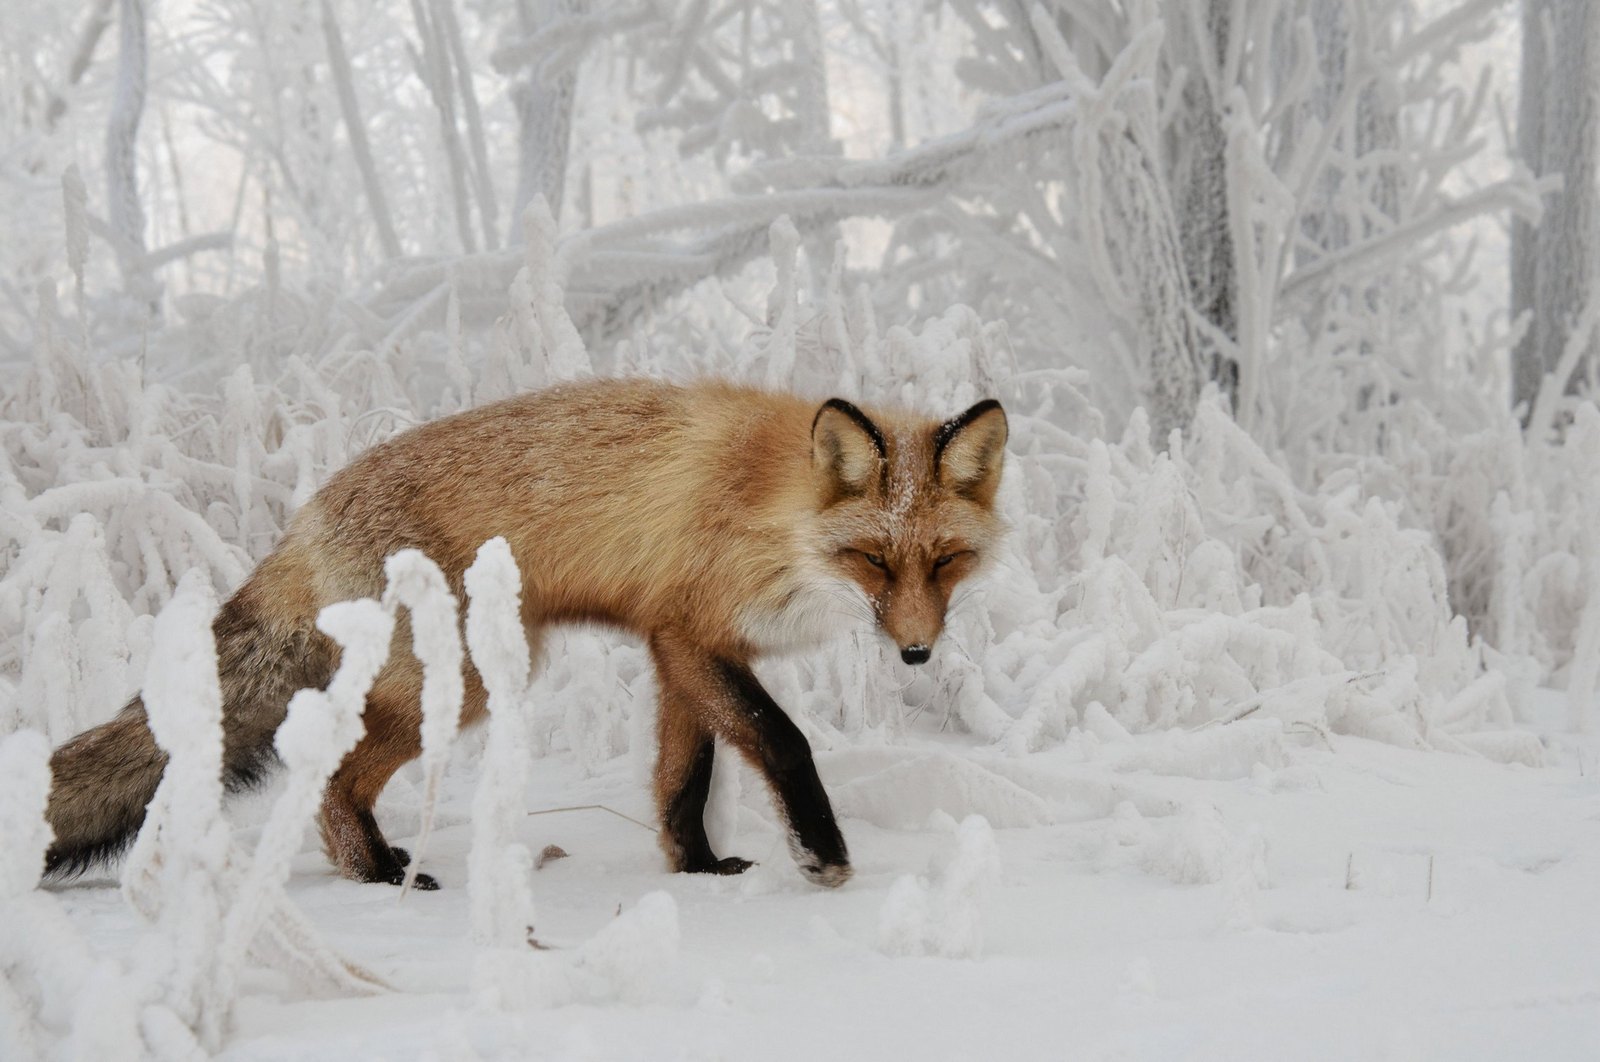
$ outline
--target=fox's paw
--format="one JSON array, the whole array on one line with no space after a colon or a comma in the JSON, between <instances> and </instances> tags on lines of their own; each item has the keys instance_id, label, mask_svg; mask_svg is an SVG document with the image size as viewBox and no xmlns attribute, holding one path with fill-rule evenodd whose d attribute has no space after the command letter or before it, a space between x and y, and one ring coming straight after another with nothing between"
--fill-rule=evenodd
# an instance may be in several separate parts
<instances>
[{"instance_id":1,"label":"fox's paw","mask_svg":"<svg viewBox=\"0 0 1600 1062\"><path fill-rule=\"evenodd\" d=\"M413 889L420 891L437 891L440 887L436 879L428 874L418 872L412 884ZM397 873L386 876L381 879L383 883L400 886L404 884L405 872L402 870Z\"/></svg>"},{"instance_id":2,"label":"fox's paw","mask_svg":"<svg viewBox=\"0 0 1600 1062\"><path fill-rule=\"evenodd\" d=\"M404 866L391 866L353 879L367 883L379 883L399 886L404 884L406 873ZM440 886L435 878L425 873L417 873L412 887L419 891L437 891Z\"/></svg>"},{"instance_id":3,"label":"fox's paw","mask_svg":"<svg viewBox=\"0 0 1600 1062\"><path fill-rule=\"evenodd\" d=\"M394 860L369 880L392 885L404 885L406 869L411 864L411 857L408 851L402 848L391 846L389 850ZM428 874L418 872L411 886L418 891L437 891L440 887L436 879Z\"/></svg>"},{"instance_id":4,"label":"fox's paw","mask_svg":"<svg viewBox=\"0 0 1600 1062\"><path fill-rule=\"evenodd\" d=\"M412 860L408 850L391 845L391 851L401 869L398 880L391 880L391 884L404 885L405 869L409 867ZM429 874L418 872L411 886L418 891L437 891L440 887L436 879Z\"/></svg>"},{"instance_id":5,"label":"fox's paw","mask_svg":"<svg viewBox=\"0 0 1600 1062\"><path fill-rule=\"evenodd\" d=\"M683 871L689 873L701 873L728 876L740 874L744 872L754 865L753 861L731 856L704 863L684 866Z\"/></svg>"},{"instance_id":6,"label":"fox's paw","mask_svg":"<svg viewBox=\"0 0 1600 1062\"><path fill-rule=\"evenodd\" d=\"M838 888L849 880L854 871L848 862L832 863L822 863L811 859L799 863L799 869L806 878L814 884L827 888Z\"/></svg>"}]
</instances>

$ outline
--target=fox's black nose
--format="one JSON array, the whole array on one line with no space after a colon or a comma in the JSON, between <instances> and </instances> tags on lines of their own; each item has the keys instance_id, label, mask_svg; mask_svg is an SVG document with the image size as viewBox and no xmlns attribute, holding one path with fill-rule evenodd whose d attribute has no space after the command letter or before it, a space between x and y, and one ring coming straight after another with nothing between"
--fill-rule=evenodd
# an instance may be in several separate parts
<instances>
[{"instance_id":1,"label":"fox's black nose","mask_svg":"<svg viewBox=\"0 0 1600 1062\"><path fill-rule=\"evenodd\" d=\"M901 649L902 660L907 664L918 665L924 663L930 658L931 652L927 645L915 645Z\"/></svg>"}]
</instances>

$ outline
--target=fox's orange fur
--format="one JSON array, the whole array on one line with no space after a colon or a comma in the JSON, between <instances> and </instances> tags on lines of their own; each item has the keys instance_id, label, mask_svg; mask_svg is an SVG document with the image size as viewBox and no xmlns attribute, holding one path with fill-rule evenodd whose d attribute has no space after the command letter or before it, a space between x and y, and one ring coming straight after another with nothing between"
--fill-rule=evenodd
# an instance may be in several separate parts
<instances>
[{"instance_id":1,"label":"fox's orange fur","mask_svg":"<svg viewBox=\"0 0 1600 1062\"><path fill-rule=\"evenodd\" d=\"M663 819L662 842L675 869L735 872L749 864L711 855L701 823L715 734L763 770L788 821L796 857L813 881L839 885L850 867L803 738L756 682L747 665L758 657L813 645L858 620L873 619L913 663L922 661L939 635L952 588L988 559L1001 529L994 507L1006 435L1005 414L991 401L949 421L710 383L681 387L646 380L573 383L425 424L369 451L338 473L295 516L283 540L224 606L215 624L225 697L225 752L231 784L249 784L271 760L270 741L295 687L325 684L337 663L337 648L313 627L318 611L336 601L382 594L384 558L405 547L421 549L439 565L460 598L464 572L485 540L504 536L522 573L523 618L533 649L551 623L600 622L646 638L658 667L660 748L655 788ZM136 699L117 719L64 745L53 760L51 869L73 870L115 851L138 826L163 764ZM321 817L326 848L343 873L362 880L398 880L406 856L382 841L370 808L396 769L419 753L421 671L403 621L390 658L367 699L366 736L330 781ZM468 664L464 723L483 717L484 686Z\"/></svg>"}]
</instances>

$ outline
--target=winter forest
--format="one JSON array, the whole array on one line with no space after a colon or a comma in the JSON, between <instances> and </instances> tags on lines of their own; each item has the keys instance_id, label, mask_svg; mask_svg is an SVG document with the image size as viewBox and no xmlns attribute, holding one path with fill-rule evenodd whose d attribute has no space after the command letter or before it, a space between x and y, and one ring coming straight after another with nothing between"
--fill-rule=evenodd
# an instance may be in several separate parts
<instances>
[{"instance_id":1,"label":"winter forest","mask_svg":"<svg viewBox=\"0 0 1600 1062\"><path fill-rule=\"evenodd\" d=\"M1354 1058L1593 1058L1600 1049L1600 257L1600 7L1566 0L8 0L0 17L0 1059L206 1059ZM655 834L656 678L641 640L598 627L565 627L530 653L505 543L484 546L458 600L426 555L395 554L382 596L327 607L317 626L341 648L332 682L294 694L265 786L227 796L214 616L323 482L363 451L422 422L579 377L639 375L683 382L707 377L948 417L988 397L1003 402L1010 429L997 505L1009 529L997 561L958 590L929 663L912 668L870 623L847 623L825 648L759 660L755 671L809 743L856 868L841 889L801 877L764 778L725 747L716 756L705 820L714 848L755 862L740 876L670 873ZM127 856L74 880L43 883L51 751L141 695L166 770ZM413 856L402 888L340 878L313 827L326 782L362 734L364 700L398 630L422 662L422 752L381 793L377 823ZM482 673L489 719L457 732L464 656Z\"/></svg>"}]
</instances>

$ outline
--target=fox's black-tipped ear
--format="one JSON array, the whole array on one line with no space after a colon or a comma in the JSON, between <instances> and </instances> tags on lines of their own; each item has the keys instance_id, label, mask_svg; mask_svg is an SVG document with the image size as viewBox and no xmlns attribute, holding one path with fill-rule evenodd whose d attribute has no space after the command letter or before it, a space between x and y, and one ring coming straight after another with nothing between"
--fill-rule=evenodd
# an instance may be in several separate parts
<instances>
[{"instance_id":1,"label":"fox's black-tipped ear","mask_svg":"<svg viewBox=\"0 0 1600 1062\"><path fill-rule=\"evenodd\" d=\"M941 424L934 435L934 459L935 471L941 484L956 493L986 506L991 505L999 484L1008 432L1007 418L999 402L991 399L978 403L963 413Z\"/></svg>"},{"instance_id":2,"label":"fox's black-tipped ear","mask_svg":"<svg viewBox=\"0 0 1600 1062\"><path fill-rule=\"evenodd\" d=\"M828 505L841 498L865 493L873 483L881 478L886 460L886 444L880 429L858 408L845 400L834 398L825 402L818 410L812 425L812 464L823 486Z\"/></svg>"}]
</instances>

